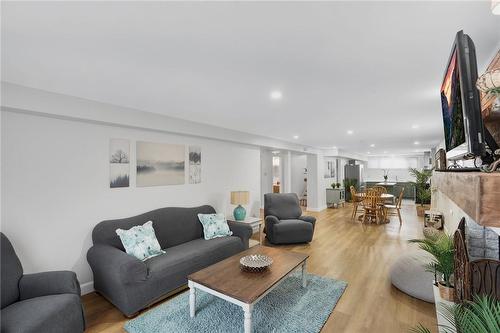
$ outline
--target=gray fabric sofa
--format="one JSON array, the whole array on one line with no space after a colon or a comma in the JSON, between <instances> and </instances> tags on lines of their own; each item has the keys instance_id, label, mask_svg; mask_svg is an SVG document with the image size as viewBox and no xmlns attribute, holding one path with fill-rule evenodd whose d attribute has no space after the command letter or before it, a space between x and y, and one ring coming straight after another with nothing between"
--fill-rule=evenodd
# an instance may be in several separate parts
<instances>
[{"instance_id":1,"label":"gray fabric sofa","mask_svg":"<svg viewBox=\"0 0 500 333\"><path fill-rule=\"evenodd\" d=\"M271 244L276 244L306 243L312 241L316 218L311 216L302 216L302 211L300 207L298 196L294 193L268 193L264 195L265 231L266 237Z\"/></svg>"},{"instance_id":2,"label":"gray fabric sofa","mask_svg":"<svg viewBox=\"0 0 500 333\"><path fill-rule=\"evenodd\" d=\"M4 234L0 232L1 252L1 309L0 313L2 333L51 333L84 332L85 326L84 313L80 298L80 286L74 272L68 271L57 271L29 274L23 274L23 269L19 259L10 241Z\"/></svg>"},{"instance_id":3,"label":"gray fabric sofa","mask_svg":"<svg viewBox=\"0 0 500 333\"><path fill-rule=\"evenodd\" d=\"M167 207L148 212L134 217L104 221L95 226L92 233L93 245L86 255L94 275L94 288L111 302L124 314L129 317L148 306L162 299L169 293L186 284L188 275L248 248L253 229L248 225L240 222L227 222L234 235L207 240L203 239L203 228L197 217L199 213L207 214L216 212L213 207L207 205L199 207L187 208ZM119 238L115 232L116 228L129 229L137 225L141 225L148 221L152 221L156 236L162 249L167 253L142 261L126 253Z\"/></svg>"}]
</instances>

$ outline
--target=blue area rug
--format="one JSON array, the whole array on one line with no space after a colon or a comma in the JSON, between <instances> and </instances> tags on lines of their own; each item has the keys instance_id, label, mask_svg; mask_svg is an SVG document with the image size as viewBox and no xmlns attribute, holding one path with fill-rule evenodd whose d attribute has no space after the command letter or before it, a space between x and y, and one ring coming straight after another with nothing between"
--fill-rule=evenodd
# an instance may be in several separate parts
<instances>
[{"instance_id":1,"label":"blue area rug","mask_svg":"<svg viewBox=\"0 0 500 333\"><path fill-rule=\"evenodd\" d=\"M309 274L307 275L307 288L301 288L301 274L293 274L280 283L277 287L255 305L252 313L253 333L261 332L312 333L319 332L328 318L347 286L346 282ZM196 308L196 318L189 317L188 291L126 323L125 330L130 333L160 333L187 332L198 333L202 332L213 333L230 333L243 332L243 310L238 306L197 289Z\"/></svg>"}]
</instances>

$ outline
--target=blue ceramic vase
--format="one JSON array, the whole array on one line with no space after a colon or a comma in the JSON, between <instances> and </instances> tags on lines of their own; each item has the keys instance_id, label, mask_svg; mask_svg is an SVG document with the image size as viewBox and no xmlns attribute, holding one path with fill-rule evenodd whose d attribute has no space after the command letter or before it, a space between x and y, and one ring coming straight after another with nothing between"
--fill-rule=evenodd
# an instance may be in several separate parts
<instances>
[{"instance_id":1,"label":"blue ceramic vase","mask_svg":"<svg viewBox=\"0 0 500 333\"><path fill-rule=\"evenodd\" d=\"M241 221L245 220L246 215L246 211L245 208L240 205L238 205L234 210L233 212L235 220L237 221Z\"/></svg>"}]
</instances>

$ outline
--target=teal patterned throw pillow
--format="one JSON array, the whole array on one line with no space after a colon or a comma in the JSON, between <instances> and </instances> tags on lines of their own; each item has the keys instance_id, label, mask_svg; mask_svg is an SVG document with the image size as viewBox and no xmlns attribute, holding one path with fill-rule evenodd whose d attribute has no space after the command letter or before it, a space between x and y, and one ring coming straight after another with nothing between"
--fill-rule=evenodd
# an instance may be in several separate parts
<instances>
[{"instance_id":1,"label":"teal patterned throw pillow","mask_svg":"<svg viewBox=\"0 0 500 333\"><path fill-rule=\"evenodd\" d=\"M141 226L135 226L128 230L117 229L115 233L119 236L127 254L134 256L142 261L158 255L165 253L161 248L156 236L152 225L153 221L149 221Z\"/></svg>"},{"instance_id":2,"label":"teal patterned throw pillow","mask_svg":"<svg viewBox=\"0 0 500 333\"><path fill-rule=\"evenodd\" d=\"M203 226L204 234L204 239L208 240L219 237L230 236L232 235L232 231L230 231L229 227L225 218L223 214L198 214L198 218Z\"/></svg>"}]
</instances>

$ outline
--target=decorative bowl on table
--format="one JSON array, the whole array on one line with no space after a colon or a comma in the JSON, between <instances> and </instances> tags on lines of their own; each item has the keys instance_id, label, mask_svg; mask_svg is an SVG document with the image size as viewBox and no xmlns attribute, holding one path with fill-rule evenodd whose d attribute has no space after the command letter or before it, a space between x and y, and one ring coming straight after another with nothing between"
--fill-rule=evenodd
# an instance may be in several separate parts
<instances>
[{"instance_id":1,"label":"decorative bowl on table","mask_svg":"<svg viewBox=\"0 0 500 333\"><path fill-rule=\"evenodd\" d=\"M240 267L243 271L252 272L261 272L267 269L273 262L272 258L268 256L259 254L253 254L255 255L250 255L240 258Z\"/></svg>"}]
</instances>

